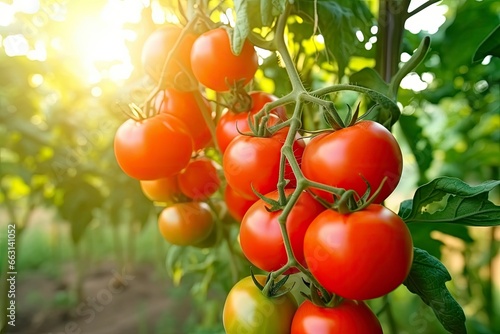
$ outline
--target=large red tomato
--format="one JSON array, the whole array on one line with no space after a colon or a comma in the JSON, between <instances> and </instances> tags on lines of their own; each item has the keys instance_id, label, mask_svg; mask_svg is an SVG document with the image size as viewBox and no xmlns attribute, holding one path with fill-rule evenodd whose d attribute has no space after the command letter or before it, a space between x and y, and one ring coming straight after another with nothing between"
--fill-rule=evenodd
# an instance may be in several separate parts
<instances>
[{"instance_id":1,"label":"large red tomato","mask_svg":"<svg viewBox=\"0 0 500 334\"><path fill-rule=\"evenodd\" d=\"M178 174L178 179L179 187L183 194L194 200L201 201L207 199L219 189L220 181L217 174L217 170L210 159L206 158L197 158L199 159L192 160L185 169Z\"/></svg>"},{"instance_id":2,"label":"large red tomato","mask_svg":"<svg viewBox=\"0 0 500 334\"><path fill-rule=\"evenodd\" d=\"M239 82L246 84L253 78L258 66L258 60L257 55L253 46L248 40L245 41L241 53L238 55L233 54L231 48L228 33L224 28L217 28L206 32L198 37L192 46L191 55L191 64L194 75L201 84L213 90L220 92L228 91Z\"/></svg>"},{"instance_id":3,"label":"large red tomato","mask_svg":"<svg viewBox=\"0 0 500 334\"><path fill-rule=\"evenodd\" d=\"M373 204L362 210L347 214L341 214L333 210L326 210L316 217L307 230L304 241L304 253L308 268L321 285L331 292L346 298L358 300L364 300L380 297L396 289L406 278L411 268L413 257L413 244L409 230L401 218L390 210L378 204Z\"/></svg>"},{"instance_id":4,"label":"large red tomato","mask_svg":"<svg viewBox=\"0 0 500 334\"><path fill-rule=\"evenodd\" d=\"M242 219L240 230L240 242L243 252L247 258L252 264L261 269L269 272L277 270L284 266L288 260L278 219L283 210L269 212L268 207L270 206L260 199L250 207ZM304 266L306 266L303 249L304 237L306 231L313 220L318 214L326 209L308 193L303 192L287 218L286 225L291 244L295 258ZM277 200L279 196L278 191L275 191L266 195L266 197ZM291 195L294 189L284 189L287 196ZM297 272L292 270L287 273Z\"/></svg>"},{"instance_id":5,"label":"large red tomato","mask_svg":"<svg viewBox=\"0 0 500 334\"><path fill-rule=\"evenodd\" d=\"M292 294L288 292L281 296L269 298L264 295L254 283L251 277L249 276L244 278L235 284L228 294L224 305L223 314L223 323L226 334L289 334L294 314L297 308L297 303ZM262 275L254 275L261 285L265 285L266 276Z\"/></svg>"},{"instance_id":6,"label":"large red tomato","mask_svg":"<svg viewBox=\"0 0 500 334\"><path fill-rule=\"evenodd\" d=\"M168 177L181 171L188 163L190 159L192 151L192 139L183 123L175 117L168 114L160 114L141 121L137 121L130 119L125 122L117 129L114 140L114 152L118 163L124 172L131 177L141 180L153 180Z\"/></svg>"},{"instance_id":7,"label":"large red tomato","mask_svg":"<svg viewBox=\"0 0 500 334\"><path fill-rule=\"evenodd\" d=\"M307 300L300 305L295 314L292 323L291 334L382 334L382 328L378 319L368 306L362 301L356 301L345 299L340 304L332 308L320 307Z\"/></svg>"},{"instance_id":8,"label":"large red tomato","mask_svg":"<svg viewBox=\"0 0 500 334\"><path fill-rule=\"evenodd\" d=\"M302 164L302 169L305 177L313 181L336 187L355 190L360 197L368 190L364 178L370 185L372 194L376 191L386 176L387 180L374 203L380 203L388 197L396 187L400 179L402 171L402 156L400 148L396 140L388 130L378 123L371 121L360 121L354 125L340 130L317 136L310 141L305 149ZM311 190L332 203L332 195L322 190L313 189Z\"/></svg>"},{"instance_id":9,"label":"large red tomato","mask_svg":"<svg viewBox=\"0 0 500 334\"><path fill-rule=\"evenodd\" d=\"M160 81L162 70L168 55L175 45L182 32L181 28L173 25L169 25L160 28L153 32L145 41L142 50L141 59L143 67L148 75L157 81ZM174 51L175 53L173 58L168 65L164 74L167 81L173 83L183 79L183 70L191 71L191 63L190 58L191 48L197 36L191 34L187 34L180 43L178 48Z\"/></svg>"},{"instance_id":10,"label":"large red tomato","mask_svg":"<svg viewBox=\"0 0 500 334\"><path fill-rule=\"evenodd\" d=\"M211 140L211 134L201 110L197 102L193 92L181 92L171 89L166 89L158 94L155 99L155 109L161 113L167 113L175 116L183 122L193 139L194 150L204 149ZM211 112L209 103L204 99L206 110L211 118Z\"/></svg>"},{"instance_id":11,"label":"large red tomato","mask_svg":"<svg viewBox=\"0 0 500 334\"><path fill-rule=\"evenodd\" d=\"M252 100L252 104L251 109L245 112L236 112L228 110L221 117L216 127L216 136L218 145L221 152L224 152L227 147L232 140L241 133L245 133L250 131L250 128L248 124L248 118L252 117L256 114L263 108L265 104L276 100L278 98L273 95L263 92L257 91L249 93ZM286 118L286 109L283 105L271 110L271 114L267 125L271 126Z\"/></svg>"},{"instance_id":12,"label":"large red tomato","mask_svg":"<svg viewBox=\"0 0 500 334\"><path fill-rule=\"evenodd\" d=\"M279 169L281 150L286 138L288 131L288 127L280 130L270 137L259 137L240 135L235 138L229 145L226 150L223 157L223 166L224 174L229 185L236 191L249 199L258 198L252 190L252 186L258 192L262 194L268 193L276 189L279 176ZM296 159L301 162L304 145L302 139L297 139L294 143L293 148ZM289 187L294 187L296 182L295 177L288 162L285 169L285 178L290 180Z\"/></svg>"},{"instance_id":13,"label":"large red tomato","mask_svg":"<svg viewBox=\"0 0 500 334\"><path fill-rule=\"evenodd\" d=\"M177 203L163 209L158 219L158 227L164 239L173 244L183 246L197 246L202 244L208 239L212 238L212 233L215 227L215 223L213 217L207 204L198 202L185 202L181 203Z\"/></svg>"}]
</instances>

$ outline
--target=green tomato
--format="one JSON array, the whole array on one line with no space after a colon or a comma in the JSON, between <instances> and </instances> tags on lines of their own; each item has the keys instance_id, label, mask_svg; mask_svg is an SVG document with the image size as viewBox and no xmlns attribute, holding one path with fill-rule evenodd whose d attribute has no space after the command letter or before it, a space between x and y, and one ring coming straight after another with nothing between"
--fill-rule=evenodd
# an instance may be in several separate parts
<instances>
[{"instance_id":1,"label":"green tomato","mask_svg":"<svg viewBox=\"0 0 500 334\"><path fill-rule=\"evenodd\" d=\"M253 282L252 278L248 276L239 281L231 290L226 299L223 312L223 322L226 334L290 334L291 324L298 304L292 294L288 292L279 297L266 297ZM262 275L255 275L256 279L263 285L265 284L266 276Z\"/></svg>"}]
</instances>

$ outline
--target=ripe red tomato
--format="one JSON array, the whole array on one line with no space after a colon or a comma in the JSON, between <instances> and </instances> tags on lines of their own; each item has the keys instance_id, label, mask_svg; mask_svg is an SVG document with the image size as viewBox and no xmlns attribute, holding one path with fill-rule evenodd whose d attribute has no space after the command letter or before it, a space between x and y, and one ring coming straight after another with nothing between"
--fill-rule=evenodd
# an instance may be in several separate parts
<instances>
[{"instance_id":1,"label":"ripe red tomato","mask_svg":"<svg viewBox=\"0 0 500 334\"><path fill-rule=\"evenodd\" d=\"M258 66L258 60L257 55L253 46L248 40L245 41L241 53L237 56L232 53L228 34L224 28L217 28L206 32L199 36L192 46L191 55L191 63L193 74L201 84L215 91L222 92L229 91L232 86L241 81L246 84L253 78Z\"/></svg>"},{"instance_id":2,"label":"ripe red tomato","mask_svg":"<svg viewBox=\"0 0 500 334\"><path fill-rule=\"evenodd\" d=\"M374 203L380 203L388 197L396 187L400 179L402 171L402 156L400 148L396 140L388 130L378 123L371 121L360 121L353 126L318 136L312 139L307 145L303 155L302 168L305 177L313 181L336 187L355 190L360 197L368 190L363 177L370 183L372 195L378 188L384 177L388 178ZM312 191L332 203L332 194L313 188Z\"/></svg>"},{"instance_id":3,"label":"ripe red tomato","mask_svg":"<svg viewBox=\"0 0 500 334\"><path fill-rule=\"evenodd\" d=\"M219 189L220 183L220 179L218 178L217 171L210 159L204 158L200 158L191 161L185 169L178 174L178 179L179 187L183 194L194 200L201 201L207 199Z\"/></svg>"},{"instance_id":4,"label":"ripe red tomato","mask_svg":"<svg viewBox=\"0 0 500 334\"><path fill-rule=\"evenodd\" d=\"M256 287L251 277L249 276L244 278L234 285L227 296L223 311L223 323L226 334L262 334L266 333L279 334L289 334L294 314L297 308L297 303L293 295L289 292L279 297L268 298ZM266 277L262 275L255 275L255 278L264 286Z\"/></svg>"},{"instance_id":5,"label":"ripe red tomato","mask_svg":"<svg viewBox=\"0 0 500 334\"><path fill-rule=\"evenodd\" d=\"M253 199L250 200L239 194L235 191L228 185L227 185L224 192L224 200L226 204L227 209L233 218L240 222L245 214L252 205L257 200Z\"/></svg>"},{"instance_id":6,"label":"ripe red tomato","mask_svg":"<svg viewBox=\"0 0 500 334\"><path fill-rule=\"evenodd\" d=\"M181 92L171 89L166 89L158 94L155 99L155 108L161 113L171 114L179 119L185 124L188 131L193 139L194 150L204 149L211 140L211 134L200 108L197 103L193 92ZM204 102L208 111L210 112L210 105L204 98Z\"/></svg>"},{"instance_id":7,"label":"ripe red tomato","mask_svg":"<svg viewBox=\"0 0 500 334\"><path fill-rule=\"evenodd\" d=\"M176 203L162 210L158 219L158 227L164 239L173 244L183 246L195 246L203 242L210 237L215 226L213 217L206 203L196 202L184 202L182 203Z\"/></svg>"},{"instance_id":8,"label":"ripe red tomato","mask_svg":"<svg viewBox=\"0 0 500 334\"><path fill-rule=\"evenodd\" d=\"M241 133L245 133L250 131L250 128L248 124L248 116L252 117L256 114L263 108L265 104L276 100L278 98L273 95L263 92L258 91L249 93L252 100L252 105L251 109L245 112L236 112L228 110L221 117L216 127L216 136L218 145L221 152L223 153L232 140ZM280 120L286 120L286 108L283 106L279 106L271 111L272 113L267 124L269 126L276 125Z\"/></svg>"},{"instance_id":9,"label":"ripe red tomato","mask_svg":"<svg viewBox=\"0 0 500 334\"><path fill-rule=\"evenodd\" d=\"M163 202L170 202L177 196L181 193L178 183L177 174L168 177L154 180L141 180L140 182L141 188L146 197L152 201Z\"/></svg>"},{"instance_id":10,"label":"ripe red tomato","mask_svg":"<svg viewBox=\"0 0 500 334\"><path fill-rule=\"evenodd\" d=\"M288 127L280 130L270 137L259 137L240 135L235 138L228 146L223 156L223 166L224 174L229 185L236 191L243 196L249 199L258 199L252 190L252 186L258 192L262 194L268 193L276 189L279 176L279 167L281 152L281 148L285 141L288 131ZM295 156L300 164L304 147L304 143L302 139L296 139L293 146ZM295 177L288 162L285 171L285 178L290 180L289 187L294 187L296 182Z\"/></svg>"},{"instance_id":11,"label":"ripe red tomato","mask_svg":"<svg viewBox=\"0 0 500 334\"><path fill-rule=\"evenodd\" d=\"M277 270L284 266L287 262L287 256L278 219L282 210L272 212L268 211L269 205L265 203L262 199L260 199L250 207L243 218L240 228L240 242L242 250L245 255L250 262L257 267L268 272ZM308 193L303 192L287 218L286 225L295 258L303 265L306 266L303 249L304 237L306 231L313 220L320 213L326 209ZM275 191L266 195L266 197L277 200L279 196L278 191ZM287 196L292 194L295 189L284 189ZM294 269L287 272L288 275L298 270Z\"/></svg>"},{"instance_id":12,"label":"ripe red tomato","mask_svg":"<svg viewBox=\"0 0 500 334\"><path fill-rule=\"evenodd\" d=\"M380 322L372 311L363 301L356 301L345 299L338 306L331 308L320 307L307 300L300 305L295 314L292 323L291 334L316 334L320 333L325 334L383 334Z\"/></svg>"},{"instance_id":13,"label":"ripe red tomato","mask_svg":"<svg viewBox=\"0 0 500 334\"><path fill-rule=\"evenodd\" d=\"M322 286L331 292L346 298L358 300L363 300L375 298L385 295L397 288L407 276L411 268L413 257L413 244L409 230L401 218L390 210L378 204L372 204L363 210L348 214L341 214L333 210L326 210L316 217L307 230L304 241L304 255L310 271Z\"/></svg>"},{"instance_id":14,"label":"ripe red tomato","mask_svg":"<svg viewBox=\"0 0 500 334\"><path fill-rule=\"evenodd\" d=\"M192 151L192 140L184 124L178 119L168 114L160 114L141 121L137 121L130 119L125 122L117 129L114 140L114 152L118 163L124 172L131 177L141 180L153 180L168 177L181 171L188 163L190 159Z\"/></svg>"},{"instance_id":15,"label":"ripe red tomato","mask_svg":"<svg viewBox=\"0 0 500 334\"><path fill-rule=\"evenodd\" d=\"M173 48L182 31L182 28L172 25L168 25L158 29L151 34L145 41L142 49L141 60L145 72L158 82L160 81L162 71L165 62L169 53ZM191 65L190 56L192 46L197 37L192 34L187 34L180 43L179 47L165 72L165 79L172 84L176 80L182 80L183 68L191 72Z\"/></svg>"}]
</instances>

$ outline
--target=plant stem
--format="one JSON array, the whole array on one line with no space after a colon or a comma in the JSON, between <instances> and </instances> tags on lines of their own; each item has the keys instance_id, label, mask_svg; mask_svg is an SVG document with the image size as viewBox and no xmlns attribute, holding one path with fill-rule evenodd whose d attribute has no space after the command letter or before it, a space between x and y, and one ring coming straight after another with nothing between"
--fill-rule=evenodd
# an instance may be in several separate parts
<instances>
[{"instance_id":1,"label":"plant stem","mask_svg":"<svg viewBox=\"0 0 500 334\"><path fill-rule=\"evenodd\" d=\"M393 76L397 71L404 29L404 25L410 0L380 0L379 4L378 41L379 44L376 51L376 69L385 82L389 83Z\"/></svg>"}]
</instances>

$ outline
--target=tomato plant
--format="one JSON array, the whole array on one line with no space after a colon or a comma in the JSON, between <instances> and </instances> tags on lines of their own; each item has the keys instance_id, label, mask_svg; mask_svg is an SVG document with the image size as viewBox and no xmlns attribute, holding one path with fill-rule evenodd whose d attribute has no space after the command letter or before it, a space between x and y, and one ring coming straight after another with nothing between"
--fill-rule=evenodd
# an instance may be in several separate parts
<instances>
[{"instance_id":1,"label":"tomato plant","mask_svg":"<svg viewBox=\"0 0 500 334\"><path fill-rule=\"evenodd\" d=\"M208 88L221 92L228 91L234 86L239 83L246 84L252 80L258 67L257 55L253 46L249 41L245 41L241 52L238 56L232 52L228 32L223 28L218 28L208 31L199 36L195 41L192 47L190 59L194 76L200 83Z\"/></svg>"},{"instance_id":2,"label":"tomato plant","mask_svg":"<svg viewBox=\"0 0 500 334\"><path fill-rule=\"evenodd\" d=\"M235 138L229 145L224 153L223 160L223 166L224 174L228 183L234 190L250 199L257 198L251 187L259 193L263 194L268 193L276 189L279 175L279 168L281 156L281 150L288 132L287 128L281 130L269 137L260 137L240 135ZM300 139L296 139L293 145L293 153L298 161L302 160L302 155L304 148L304 142ZM290 180L289 186L293 187L295 183L295 177L288 163L285 168L285 178Z\"/></svg>"},{"instance_id":3,"label":"tomato plant","mask_svg":"<svg viewBox=\"0 0 500 334\"><path fill-rule=\"evenodd\" d=\"M401 218L390 210L378 204L372 204L363 210L345 214L332 210L327 210L317 216L310 225L305 235L304 242L304 255L310 271L323 286L329 291L349 299L362 300L376 298L389 293L399 286L405 279L409 273L413 257L413 244L409 230Z\"/></svg>"},{"instance_id":4,"label":"tomato plant","mask_svg":"<svg viewBox=\"0 0 500 334\"><path fill-rule=\"evenodd\" d=\"M210 119L211 112L210 105L200 94L200 103L204 103L205 107L205 110L201 110L196 99L194 92L180 92L173 89L167 89L159 92L155 99L155 107L158 112L170 114L181 120L185 125L193 140L193 150L200 150L207 146L211 140L211 134L204 117L202 113L206 113Z\"/></svg>"},{"instance_id":5,"label":"tomato plant","mask_svg":"<svg viewBox=\"0 0 500 334\"><path fill-rule=\"evenodd\" d=\"M221 152L224 153L230 142L241 133L246 133L250 132L250 127L248 123L249 117L252 118L254 116L268 103L276 100L278 98L270 94L259 91L249 92L251 100L251 107L248 111L238 112L231 110L226 110L218 122L216 128L216 134L218 146ZM280 106L270 111L272 112L267 123L268 127L274 125L281 120L286 120L286 110L284 106Z\"/></svg>"},{"instance_id":6,"label":"tomato plant","mask_svg":"<svg viewBox=\"0 0 500 334\"><path fill-rule=\"evenodd\" d=\"M182 203L176 203L163 209L160 214L158 220L158 227L161 234L167 241L175 245L186 246L196 246L205 242L210 237L215 226L212 214L206 204L199 202L184 202Z\"/></svg>"},{"instance_id":7,"label":"tomato plant","mask_svg":"<svg viewBox=\"0 0 500 334\"><path fill-rule=\"evenodd\" d=\"M396 187L400 179L402 171L402 155L398 143L391 133L380 124L372 121L360 121L354 125L343 129L317 136L310 141L305 149L302 164L302 169L305 177L313 181L339 188L352 189L361 197L367 190L367 181L371 188L371 194L381 186L383 178L387 178L375 200L375 203L380 203L388 197ZM329 201L333 201L332 195L322 190L314 189L312 191Z\"/></svg>"},{"instance_id":8,"label":"tomato plant","mask_svg":"<svg viewBox=\"0 0 500 334\"><path fill-rule=\"evenodd\" d=\"M223 310L223 320L224 328L227 334L237 334L241 333L256 334L268 333L279 334L285 334L290 333L290 329L294 314L297 308L297 302L289 291L278 297L267 297L263 293L255 284L250 276L244 278L234 285L227 295ZM255 277L260 284L265 284L266 277L262 275L255 275Z\"/></svg>"},{"instance_id":9,"label":"tomato plant","mask_svg":"<svg viewBox=\"0 0 500 334\"><path fill-rule=\"evenodd\" d=\"M179 187L182 193L191 199L199 201L206 200L218 190L220 185L220 180L217 174L217 170L211 160L206 158L198 158L191 161L184 170L178 174L178 181Z\"/></svg>"},{"instance_id":10,"label":"tomato plant","mask_svg":"<svg viewBox=\"0 0 500 334\"><path fill-rule=\"evenodd\" d=\"M174 11L182 14L179 23L185 26L179 31L170 33L178 48L160 56L161 60L146 60L145 67L157 66L149 75L158 75L160 62L168 76L160 79L142 105L147 111L176 117L181 125L177 132L187 133L192 139L192 159L188 166L186 159L160 176L165 188L143 191L159 206L167 204L159 218L160 231L172 244L211 248L189 252L174 245L168 252L167 265L175 280L187 273L204 275L194 288L207 290L213 280L223 281L227 290L251 264L268 273L267 281L255 285L247 278L232 288L226 301L223 320L227 332L290 333L291 307L275 304L281 298L269 293L280 277L300 271L312 297L301 305L293 320L292 333L381 333L381 324L362 300L383 297L387 302L381 312L392 313L386 296L402 284L430 305L445 329L454 333L465 333L465 315L446 288L447 272L437 260L414 245L408 224L421 221L473 225L495 224L494 218L481 222L483 217L497 209L484 196L498 184L493 182L471 187L461 181L444 177L427 183L427 173L432 161L431 142L423 136L427 131L410 112L402 114L401 110L413 111L413 98L408 91L401 101L397 100L399 84L425 59L431 39L424 37L409 59L400 64L401 52L385 53L394 47L401 48L401 36L390 29L406 20L387 10L387 2L380 1L380 17L377 25L373 24L370 9L361 1L264 1L202 2L179 4ZM403 167L403 156L399 143L390 131L398 123L398 139L407 139L405 156L415 155L420 185L413 199L402 202L398 214L381 205L393 192L400 181ZM137 167L134 176L172 160L164 156L157 160L155 155L183 147L177 138L155 141L169 144L162 147L151 144L123 149L119 162L123 169L123 152L131 152L128 163ZM376 64L357 70L353 55L365 59L374 58ZM161 51L162 43L146 42L143 53L155 46ZM168 180L175 175L178 181L178 189ZM153 148L146 154L138 155L145 146ZM233 221L229 214L242 224L224 224ZM434 0L412 10L418 12ZM430 87L432 79L422 78ZM222 165L223 175L214 167ZM262 303L267 313L259 311ZM357 13L346 18L344 13ZM331 21L342 22L332 27ZM368 49L375 46L375 55Z\"/></svg>"},{"instance_id":11,"label":"tomato plant","mask_svg":"<svg viewBox=\"0 0 500 334\"><path fill-rule=\"evenodd\" d=\"M170 51L172 51L174 46L176 45L177 39L181 36L182 28L172 25L167 25L156 30L146 39L142 48L141 60L145 72L158 82L162 77L162 71ZM175 49L172 59L167 65L164 74L164 80L174 84L176 80L181 79L184 71L191 72L191 63L190 58L191 48L197 36L193 34L187 34L180 42L177 49Z\"/></svg>"},{"instance_id":12,"label":"tomato plant","mask_svg":"<svg viewBox=\"0 0 500 334\"><path fill-rule=\"evenodd\" d=\"M249 261L257 267L268 272L277 270L283 267L288 261L288 257L286 251L280 226L278 219L282 210L270 211L269 205L261 199L260 199L250 207L243 218L240 229L240 241L243 252ZM286 226L292 249L298 262L304 266L306 266L303 249L304 245L304 236L310 224L317 215L324 210L324 207L312 197L309 193L303 192L287 217ZM266 195L267 198L277 200L279 195L277 191L275 191ZM286 189L285 194L289 196L293 193L293 189ZM288 274L298 271L295 268L287 271Z\"/></svg>"},{"instance_id":13,"label":"tomato plant","mask_svg":"<svg viewBox=\"0 0 500 334\"><path fill-rule=\"evenodd\" d=\"M304 301L297 310L294 316L290 333L293 334L315 334L319 333L328 334L343 334L347 333L354 334L382 334L382 328L380 323L375 315L367 305L362 301L358 301L343 299L340 304L333 307L323 307L315 305L309 300Z\"/></svg>"},{"instance_id":14,"label":"tomato plant","mask_svg":"<svg viewBox=\"0 0 500 334\"><path fill-rule=\"evenodd\" d=\"M141 180L153 180L168 177L181 171L188 163L190 159L192 151L192 139L183 123L175 117L167 114L160 114L149 118L138 121L131 119L127 120L117 129L114 140L114 151L117 162L125 173L131 177ZM171 144L175 142L175 146Z\"/></svg>"}]
</instances>

